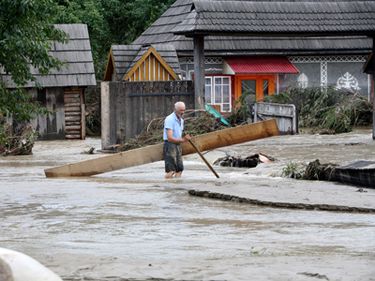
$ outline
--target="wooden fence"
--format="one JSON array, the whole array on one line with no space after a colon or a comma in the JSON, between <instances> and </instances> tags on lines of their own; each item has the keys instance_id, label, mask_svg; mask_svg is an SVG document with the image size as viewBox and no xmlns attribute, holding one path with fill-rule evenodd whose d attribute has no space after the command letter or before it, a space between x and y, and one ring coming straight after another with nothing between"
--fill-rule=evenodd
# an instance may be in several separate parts
<instances>
[{"instance_id":1,"label":"wooden fence","mask_svg":"<svg viewBox=\"0 0 375 281\"><path fill-rule=\"evenodd\" d=\"M160 117L165 117L173 111L175 102L180 101L184 101L188 110L194 108L194 89L192 81L159 81L155 82L101 82L101 102L102 136L102 149L106 149L112 145L121 143L126 139L134 137L142 131L149 123L152 119Z\"/></svg>"}]
</instances>

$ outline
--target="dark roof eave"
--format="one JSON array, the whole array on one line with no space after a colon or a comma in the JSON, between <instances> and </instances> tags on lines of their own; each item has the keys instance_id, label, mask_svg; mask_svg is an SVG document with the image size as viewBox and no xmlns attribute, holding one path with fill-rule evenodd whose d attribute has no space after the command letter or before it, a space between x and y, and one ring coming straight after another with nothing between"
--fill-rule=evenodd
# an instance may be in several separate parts
<instances>
[{"instance_id":1,"label":"dark roof eave","mask_svg":"<svg viewBox=\"0 0 375 281\"><path fill-rule=\"evenodd\" d=\"M353 50L353 49L349 50L329 49L330 50L324 49L326 50L254 50L239 50L241 51L235 50L205 50L205 56L241 56L264 55L280 55L286 56L321 55L368 55L372 52L370 49L357 49ZM190 51L186 50L177 50L177 54L182 57L187 56L193 56L193 50Z\"/></svg>"},{"instance_id":2,"label":"dark roof eave","mask_svg":"<svg viewBox=\"0 0 375 281\"><path fill-rule=\"evenodd\" d=\"M375 37L374 31L364 30L352 31L354 30L348 31L313 31L309 32L283 31L278 32L274 31L269 32L267 31L248 31L250 32L245 31L227 30L222 31L210 30L192 30L194 31L188 30L190 31L177 31L172 34L177 35L183 35L187 37L204 36L239 36L253 36L286 37L284 36L293 37L309 37L332 36L360 36Z\"/></svg>"}]
</instances>

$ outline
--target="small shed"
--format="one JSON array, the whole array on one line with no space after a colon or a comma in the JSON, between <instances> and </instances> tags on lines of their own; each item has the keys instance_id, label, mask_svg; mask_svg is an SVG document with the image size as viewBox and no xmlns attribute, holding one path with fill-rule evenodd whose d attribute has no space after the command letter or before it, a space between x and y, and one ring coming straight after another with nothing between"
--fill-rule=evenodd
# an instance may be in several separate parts
<instances>
[{"instance_id":1,"label":"small shed","mask_svg":"<svg viewBox=\"0 0 375 281\"><path fill-rule=\"evenodd\" d=\"M41 139L85 139L85 89L89 86L96 86L95 73L88 31L86 24L59 24L54 26L62 30L67 33L69 40L67 43L52 42L50 54L64 63L60 69L53 69L46 75L41 75L35 68L30 69L36 80L28 82L24 87L33 97L36 100L48 109L50 113L46 116L39 116L32 122ZM9 75L1 73L1 78L9 89L16 87Z\"/></svg>"},{"instance_id":2,"label":"small shed","mask_svg":"<svg viewBox=\"0 0 375 281\"><path fill-rule=\"evenodd\" d=\"M145 46L137 45L113 45L110 51L104 78L104 81L121 81L121 80L133 82L138 81L169 81L180 80L181 76L180 66L176 51L173 45L169 44L156 44Z\"/></svg>"}]
</instances>

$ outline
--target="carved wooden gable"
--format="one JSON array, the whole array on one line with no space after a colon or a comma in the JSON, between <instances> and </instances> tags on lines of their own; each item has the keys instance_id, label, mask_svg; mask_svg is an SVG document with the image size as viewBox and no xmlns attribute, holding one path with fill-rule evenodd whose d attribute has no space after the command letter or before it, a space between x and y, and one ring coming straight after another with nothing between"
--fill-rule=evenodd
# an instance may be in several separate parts
<instances>
[{"instance_id":1,"label":"carved wooden gable","mask_svg":"<svg viewBox=\"0 0 375 281\"><path fill-rule=\"evenodd\" d=\"M124 80L129 81L171 81L179 79L175 72L166 62L155 49L154 47L150 47L149 49L142 54L136 58L134 64L124 76Z\"/></svg>"}]
</instances>

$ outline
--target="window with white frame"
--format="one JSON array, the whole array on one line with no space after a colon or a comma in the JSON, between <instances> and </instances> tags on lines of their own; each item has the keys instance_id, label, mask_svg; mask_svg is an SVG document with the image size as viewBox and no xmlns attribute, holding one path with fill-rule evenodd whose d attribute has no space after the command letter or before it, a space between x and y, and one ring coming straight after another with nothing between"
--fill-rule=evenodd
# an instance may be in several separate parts
<instances>
[{"instance_id":1,"label":"window with white frame","mask_svg":"<svg viewBox=\"0 0 375 281\"><path fill-rule=\"evenodd\" d=\"M220 105L220 112L231 112L231 81L230 77L226 76L205 76L205 100L207 104L214 105Z\"/></svg>"}]
</instances>

